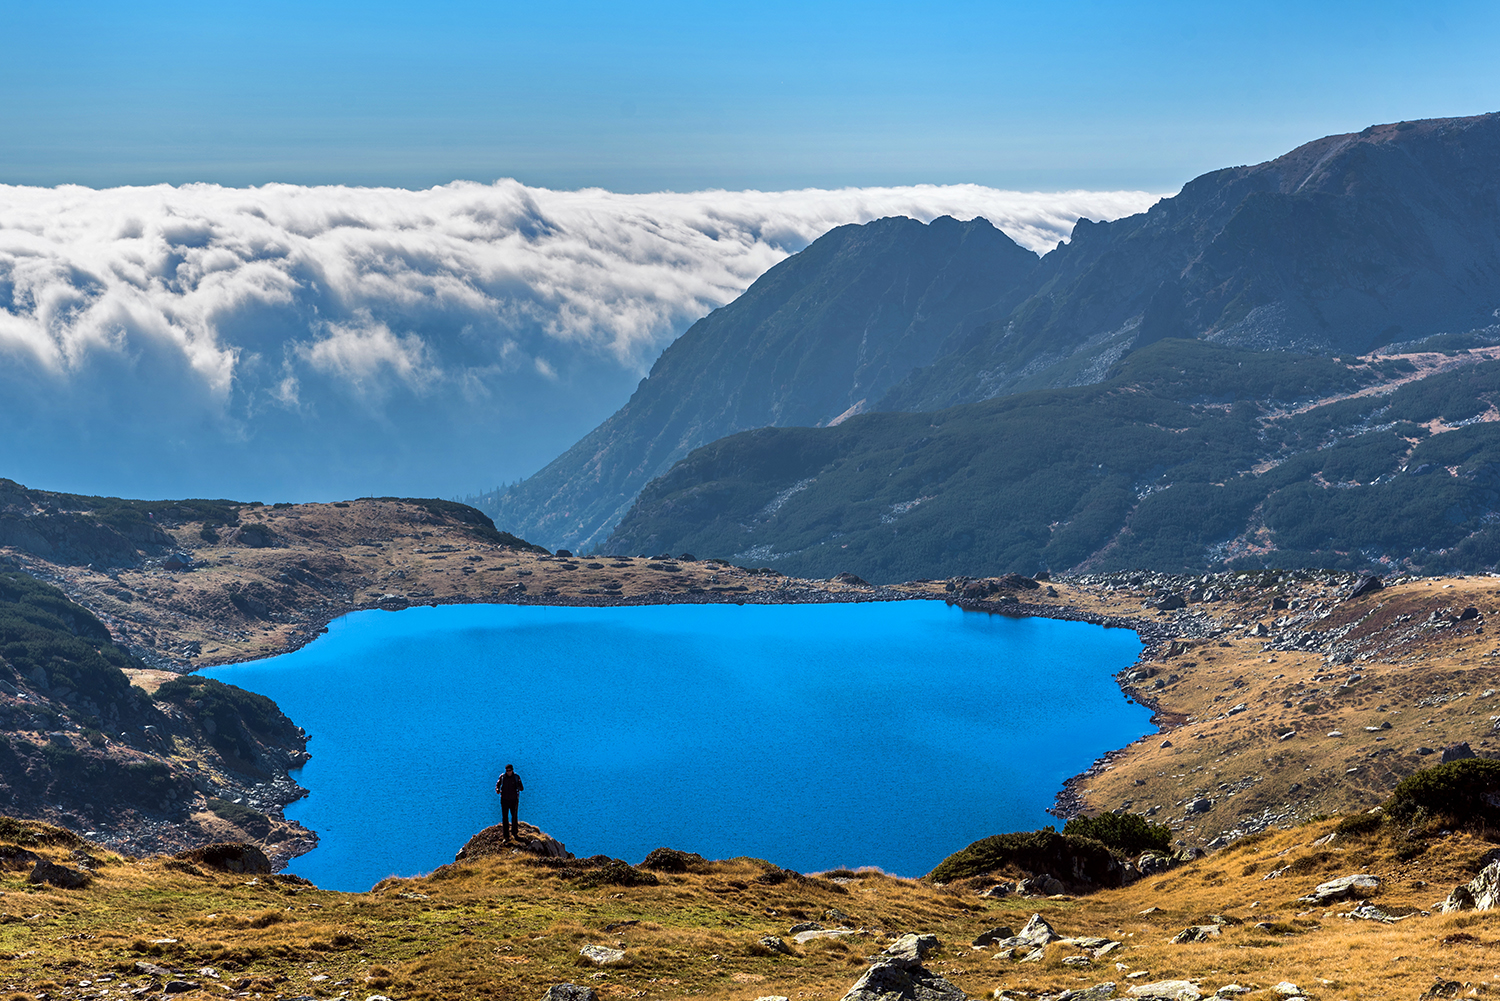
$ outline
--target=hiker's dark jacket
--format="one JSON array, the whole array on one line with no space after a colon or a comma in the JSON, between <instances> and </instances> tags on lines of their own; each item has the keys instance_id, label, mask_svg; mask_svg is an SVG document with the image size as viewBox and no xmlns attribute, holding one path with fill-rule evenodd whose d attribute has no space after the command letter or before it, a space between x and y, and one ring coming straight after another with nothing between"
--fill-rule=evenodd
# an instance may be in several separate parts
<instances>
[{"instance_id":1,"label":"hiker's dark jacket","mask_svg":"<svg viewBox=\"0 0 1500 1001\"><path fill-rule=\"evenodd\" d=\"M500 795L502 802L518 802L518 793L524 789L520 776L514 772L501 775L497 781L496 790Z\"/></svg>"}]
</instances>

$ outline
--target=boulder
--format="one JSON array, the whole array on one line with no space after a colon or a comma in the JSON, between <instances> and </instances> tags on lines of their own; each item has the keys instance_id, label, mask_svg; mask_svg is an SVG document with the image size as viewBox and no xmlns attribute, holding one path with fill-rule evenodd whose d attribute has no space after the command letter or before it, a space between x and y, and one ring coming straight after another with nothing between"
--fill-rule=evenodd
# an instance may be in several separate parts
<instances>
[{"instance_id":1,"label":"boulder","mask_svg":"<svg viewBox=\"0 0 1500 1001\"><path fill-rule=\"evenodd\" d=\"M1318 885L1312 894L1300 899L1304 902L1319 905L1372 894L1379 888L1380 882L1378 878L1365 874L1357 874L1338 878Z\"/></svg>"},{"instance_id":2,"label":"boulder","mask_svg":"<svg viewBox=\"0 0 1500 1001\"><path fill-rule=\"evenodd\" d=\"M1022 943L1037 946L1043 946L1059 938L1052 927L1038 914L1034 913L1031 918L1016 937Z\"/></svg>"},{"instance_id":3,"label":"boulder","mask_svg":"<svg viewBox=\"0 0 1500 1001\"><path fill-rule=\"evenodd\" d=\"M1476 757L1475 753L1467 742L1451 744L1443 749L1441 757L1441 763L1447 763L1453 761L1471 759Z\"/></svg>"},{"instance_id":4,"label":"boulder","mask_svg":"<svg viewBox=\"0 0 1500 1001\"><path fill-rule=\"evenodd\" d=\"M964 992L943 978L920 966L903 966L896 963L879 962L869 968L843 997L842 1001L969 1001Z\"/></svg>"},{"instance_id":5,"label":"boulder","mask_svg":"<svg viewBox=\"0 0 1500 1001\"><path fill-rule=\"evenodd\" d=\"M804 922L792 926L788 929L788 933L794 935L801 932L824 930L824 926L817 922Z\"/></svg>"},{"instance_id":6,"label":"boulder","mask_svg":"<svg viewBox=\"0 0 1500 1001\"><path fill-rule=\"evenodd\" d=\"M254 845L241 843L218 843L182 852L174 856L177 860L203 865L218 871L245 874L270 874L273 870L269 859L261 849Z\"/></svg>"},{"instance_id":7,"label":"boulder","mask_svg":"<svg viewBox=\"0 0 1500 1001\"><path fill-rule=\"evenodd\" d=\"M1454 913L1474 909L1475 905L1474 897L1466 885L1460 885L1455 887L1446 899L1437 905L1436 909L1443 913Z\"/></svg>"},{"instance_id":8,"label":"boulder","mask_svg":"<svg viewBox=\"0 0 1500 1001\"><path fill-rule=\"evenodd\" d=\"M622 950L591 944L587 944L580 949L580 956L597 965L613 965L623 962L627 954Z\"/></svg>"},{"instance_id":9,"label":"boulder","mask_svg":"<svg viewBox=\"0 0 1500 1001\"><path fill-rule=\"evenodd\" d=\"M939 941L934 934L904 934L885 950L882 959L909 966L919 966L929 953L939 948ZM890 960L883 959L891 956Z\"/></svg>"},{"instance_id":10,"label":"boulder","mask_svg":"<svg viewBox=\"0 0 1500 1001\"><path fill-rule=\"evenodd\" d=\"M973 941L973 945L981 947L992 945L1002 940L1014 937L1014 930L1007 926L999 926L982 933Z\"/></svg>"},{"instance_id":11,"label":"boulder","mask_svg":"<svg viewBox=\"0 0 1500 1001\"><path fill-rule=\"evenodd\" d=\"M598 1001L596 992L591 988L570 983L564 983L549 987L543 996L541 1001Z\"/></svg>"},{"instance_id":12,"label":"boulder","mask_svg":"<svg viewBox=\"0 0 1500 1001\"><path fill-rule=\"evenodd\" d=\"M47 884L64 889L80 889L88 886L93 878L86 872L76 870L50 862L39 858L27 880L32 884Z\"/></svg>"},{"instance_id":13,"label":"boulder","mask_svg":"<svg viewBox=\"0 0 1500 1001\"><path fill-rule=\"evenodd\" d=\"M1180 944L1205 941L1217 937L1221 934L1221 927L1215 923L1206 925L1189 926L1172 938L1171 943Z\"/></svg>"},{"instance_id":14,"label":"boulder","mask_svg":"<svg viewBox=\"0 0 1500 1001\"><path fill-rule=\"evenodd\" d=\"M1358 580L1348 596L1349 599L1354 599L1382 590L1384 586L1380 577L1372 575L1362 577Z\"/></svg>"}]
</instances>

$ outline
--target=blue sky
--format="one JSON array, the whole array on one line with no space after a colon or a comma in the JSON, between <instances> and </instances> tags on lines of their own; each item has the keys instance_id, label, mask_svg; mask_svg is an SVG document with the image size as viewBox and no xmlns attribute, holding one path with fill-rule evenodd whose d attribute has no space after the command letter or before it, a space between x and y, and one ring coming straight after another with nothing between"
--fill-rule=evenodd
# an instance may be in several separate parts
<instances>
[{"instance_id":1,"label":"blue sky","mask_svg":"<svg viewBox=\"0 0 1500 1001\"><path fill-rule=\"evenodd\" d=\"M1015 189L1112 188L1169 190L1207 169L1271 157L1311 138L1389 120L1474 114L1500 107L1500 5L1493 3L860 3L328 2L120 3L3 1L0 70L0 182L43 185L210 181L235 185L266 182L425 185L506 177L553 189L591 186L630 191L972 182Z\"/></svg>"}]
</instances>

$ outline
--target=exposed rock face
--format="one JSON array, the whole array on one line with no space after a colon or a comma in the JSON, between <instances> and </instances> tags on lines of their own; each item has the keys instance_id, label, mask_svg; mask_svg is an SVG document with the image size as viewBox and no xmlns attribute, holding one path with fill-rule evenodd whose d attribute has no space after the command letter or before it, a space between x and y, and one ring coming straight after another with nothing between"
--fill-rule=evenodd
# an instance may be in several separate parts
<instances>
[{"instance_id":1,"label":"exposed rock face","mask_svg":"<svg viewBox=\"0 0 1500 1001\"><path fill-rule=\"evenodd\" d=\"M1105 224L1080 220L1069 243L1044 257L1034 277L1037 291L1008 314L979 327L963 346L897 386L879 406L884 409L932 410L1047 381L1036 370L1068 359L1074 372L1091 368L1085 361L1170 338L1197 338L1258 349L1364 353L1381 344L1447 331L1466 331L1493 325L1494 289L1500 273L1500 114L1389 124L1315 140L1269 162L1206 173L1146 212Z\"/></svg>"},{"instance_id":2,"label":"exposed rock face","mask_svg":"<svg viewBox=\"0 0 1500 1001\"><path fill-rule=\"evenodd\" d=\"M1129 989L1126 993L1131 997L1155 999L1162 1001L1198 1001L1204 994L1194 983L1182 980L1166 980L1136 986Z\"/></svg>"}]
</instances>

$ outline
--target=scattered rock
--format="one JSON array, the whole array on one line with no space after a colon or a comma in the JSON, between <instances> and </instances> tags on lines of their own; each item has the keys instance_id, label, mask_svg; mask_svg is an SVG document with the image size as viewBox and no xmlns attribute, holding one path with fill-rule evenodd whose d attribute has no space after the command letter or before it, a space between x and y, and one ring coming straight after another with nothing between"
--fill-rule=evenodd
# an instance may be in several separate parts
<instances>
[{"instance_id":1,"label":"scattered rock","mask_svg":"<svg viewBox=\"0 0 1500 1001\"><path fill-rule=\"evenodd\" d=\"M1063 957L1061 961L1063 965L1071 967L1088 967L1092 965L1092 960L1090 957L1081 955Z\"/></svg>"},{"instance_id":2,"label":"scattered rock","mask_svg":"<svg viewBox=\"0 0 1500 1001\"><path fill-rule=\"evenodd\" d=\"M765 935L758 939L758 945L773 953L784 955L793 955L792 950L780 937L771 935Z\"/></svg>"},{"instance_id":3,"label":"scattered rock","mask_svg":"<svg viewBox=\"0 0 1500 1001\"><path fill-rule=\"evenodd\" d=\"M163 993L168 994L184 993L198 989L200 985L196 982L184 980L168 980L163 985L162 989Z\"/></svg>"},{"instance_id":4,"label":"scattered rock","mask_svg":"<svg viewBox=\"0 0 1500 1001\"><path fill-rule=\"evenodd\" d=\"M160 977L166 977L171 976L176 972L167 967L162 966L145 961L137 961L134 965L134 970L136 974Z\"/></svg>"},{"instance_id":5,"label":"scattered rock","mask_svg":"<svg viewBox=\"0 0 1500 1001\"><path fill-rule=\"evenodd\" d=\"M1127 991L1128 995L1133 997L1157 999L1161 1001L1199 1001L1203 992L1193 983L1183 980L1165 980L1134 986Z\"/></svg>"},{"instance_id":6,"label":"scattered rock","mask_svg":"<svg viewBox=\"0 0 1500 1001\"><path fill-rule=\"evenodd\" d=\"M1189 801L1185 806L1184 812L1188 814L1208 812L1213 806L1213 801L1207 798L1200 797Z\"/></svg>"},{"instance_id":7,"label":"scattered rock","mask_svg":"<svg viewBox=\"0 0 1500 1001\"><path fill-rule=\"evenodd\" d=\"M1390 924L1395 923L1401 919L1390 914L1368 903L1362 903L1342 916L1355 920L1366 920Z\"/></svg>"},{"instance_id":8,"label":"scattered rock","mask_svg":"<svg viewBox=\"0 0 1500 1001\"><path fill-rule=\"evenodd\" d=\"M1055 997L1052 1001L1109 1001L1117 996L1115 982L1105 982L1089 988L1065 991Z\"/></svg>"},{"instance_id":9,"label":"scattered rock","mask_svg":"<svg viewBox=\"0 0 1500 1001\"><path fill-rule=\"evenodd\" d=\"M564 983L549 987L543 996L541 1001L598 1001L596 992L591 988L570 983Z\"/></svg>"},{"instance_id":10,"label":"scattered rock","mask_svg":"<svg viewBox=\"0 0 1500 1001\"><path fill-rule=\"evenodd\" d=\"M1009 926L1000 926L982 933L973 941L973 945L982 947L992 945L999 941L1014 937L1014 932Z\"/></svg>"},{"instance_id":11,"label":"scattered rock","mask_svg":"<svg viewBox=\"0 0 1500 1001\"><path fill-rule=\"evenodd\" d=\"M1147 851L1140 856L1136 863L1136 867L1141 874L1146 876L1158 874L1167 871L1172 865L1171 857L1157 852Z\"/></svg>"},{"instance_id":12,"label":"scattered rock","mask_svg":"<svg viewBox=\"0 0 1500 1001\"><path fill-rule=\"evenodd\" d=\"M1300 997L1302 994L1300 987L1294 983L1286 981L1282 981L1271 988L1272 992L1284 997Z\"/></svg>"},{"instance_id":13,"label":"scattered rock","mask_svg":"<svg viewBox=\"0 0 1500 1001\"><path fill-rule=\"evenodd\" d=\"M1174 944L1180 944L1205 941L1217 937L1221 934L1221 927L1215 923L1206 925L1189 926L1175 936L1170 941Z\"/></svg>"},{"instance_id":14,"label":"scattered rock","mask_svg":"<svg viewBox=\"0 0 1500 1001\"><path fill-rule=\"evenodd\" d=\"M1379 576L1370 575L1362 577L1358 580L1348 596L1349 599L1353 599L1382 590L1385 585Z\"/></svg>"},{"instance_id":15,"label":"scattered rock","mask_svg":"<svg viewBox=\"0 0 1500 1001\"><path fill-rule=\"evenodd\" d=\"M581 956L597 965L613 965L623 962L627 954L622 950L598 945L588 944L579 949Z\"/></svg>"},{"instance_id":16,"label":"scattered rock","mask_svg":"<svg viewBox=\"0 0 1500 1001\"><path fill-rule=\"evenodd\" d=\"M817 922L804 922L792 926L788 929L788 933L794 935L801 932L824 930L824 926Z\"/></svg>"},{"instance_id":17,"label":"scattered rock","mask_svg":"<svg viewBox=\"0 0 1500 1001\"><path fill-rule=\"evenodd\" d=\"M844 937L859 934L856 930L848 928L838 929L810 930L793 935L793 940L799 945L821 938L833 938Z\"/></svg>"},{"instance_id":18,"label":"scattered rock","mask_svg":"<svg viewBox=\"0 0 1500 1001\"><path fill-rule=\"evenodd\" d=\"M978 896L990 898L1001 898L1010 895L1016 891L1016 883L1008 881L996 884L980 892Z\"/></svg>"}]
</instances>

